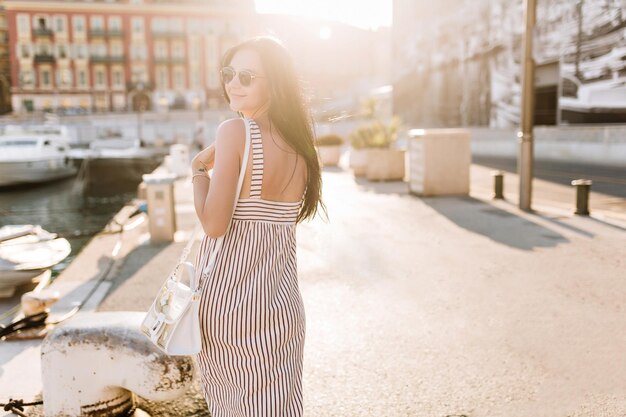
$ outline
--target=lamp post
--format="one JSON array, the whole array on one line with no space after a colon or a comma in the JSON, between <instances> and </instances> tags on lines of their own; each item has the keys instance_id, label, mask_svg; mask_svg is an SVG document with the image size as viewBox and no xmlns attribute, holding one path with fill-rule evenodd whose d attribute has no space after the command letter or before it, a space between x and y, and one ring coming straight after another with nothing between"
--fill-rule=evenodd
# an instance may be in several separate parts
<instances>
[{"instance_id":1,"label":"lamp post","mask_svg":"<svg viewBox=\"0 0 626 417\"><path fill-rule=\"evenodd\" d=\"M144 109L144 105L143 94L144 86L143 81L139 80L137 84L137 94L139 94L138 105L138 138L140 143L144 142L143 141L142 124L142 113Z\"/></svg>"},{"instance_id":2,"label":"lamp post","mask_svg":"<svg viewBox=\"0 0 626 417\"><path fill-rule=\"evenodd\" d=\"M193 142L192 146L197 146L199 151L204 148L204 127L202 109L202 101L199 96L195 96L193 100L193 104L194 108L198 111L198 118L196 123L196 127L194 133Z\"/></svg>"},{"instance_id":3,"label":"lamp post","mask_svg":"<svg viewBox=\"0 0 626 417\"><path fill-rule=\"evenodd\" d=\"M536 0L524 0L524 9L525 31L523 39L522 80L522 87L521 130L517 132L519 154L517 167L519 178L519 208L526 211L531 211L533 167L533 136L534 114L534 76L533 39L536 17Z\"/></svg>"}]
</instances>

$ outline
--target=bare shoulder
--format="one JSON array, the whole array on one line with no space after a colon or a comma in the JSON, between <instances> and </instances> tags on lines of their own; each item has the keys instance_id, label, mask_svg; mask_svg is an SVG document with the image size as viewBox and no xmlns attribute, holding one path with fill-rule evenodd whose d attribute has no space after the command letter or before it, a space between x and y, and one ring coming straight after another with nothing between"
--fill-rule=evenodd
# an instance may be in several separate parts
<instances>
[{"instance_id":1,"label":"bare shoulder","mask_svg":"<svg viewBox=\"0 0 626 417\"><path fill-rule=\"evenodd\" d=\"M216 149L228 150L233 151L238 153L242 153L245 143L245 134L246 134L244 122L241 118L232 118L221 122L216 131Z\"/></svg>"}]
</instances>

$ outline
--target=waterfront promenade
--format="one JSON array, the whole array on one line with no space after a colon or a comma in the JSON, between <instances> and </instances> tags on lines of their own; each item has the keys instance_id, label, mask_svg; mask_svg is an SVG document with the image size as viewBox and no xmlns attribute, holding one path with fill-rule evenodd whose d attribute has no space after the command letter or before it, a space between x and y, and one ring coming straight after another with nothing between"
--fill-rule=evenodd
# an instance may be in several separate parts
<instances>
[{"instance_id":1,"label":"waterfront promenade","mask_svg":"<svg viewBox=\"0 0 626 417\"><path fill-rule=\"evenodd\" d=\"M610 198L610 204L593 205L609 198L592 193L591 218L573 215L573 188L535 180L535 214L516 209L516 175L506 174L506 201L492 201L490 169L472 165L470 196L420 198L409 194L406 182L376 183L354 178L345 168L327 168L324 172L324 198L329 210L330 223L320 218L298 226L298 269L307 318L304 370L305 416L329 416L589 416L626 414L625 348L626 302L624 241L626 237L626 201ZM146 223L124 232L121 253L107 274L107 280L86 307L101 311L145 311L181 251L195 223L189 182L182 180L176 183L178 232L175 244L149 245ZM41 384L37 377L37 344L17 353L15 341L0 343L0 402L11 396L29 400ZM98 274L117 238L111 235L91 243L58 280L58 285ZM185 396L173 402L155 403L139 398L139 406L155 416L208 416L197 382ZM16 384L14 378L18 359L29 384ZM29 415L42 415L36 406Z\"/></svg>"}]
</instances>

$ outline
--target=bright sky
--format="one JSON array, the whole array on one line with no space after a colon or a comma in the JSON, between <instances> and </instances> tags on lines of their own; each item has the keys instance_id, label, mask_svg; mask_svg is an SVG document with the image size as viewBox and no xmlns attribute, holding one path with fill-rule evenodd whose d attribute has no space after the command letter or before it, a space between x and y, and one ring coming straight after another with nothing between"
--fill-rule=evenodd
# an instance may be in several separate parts
<instances>
[{"instance_id":1,"label":"bright sky","mask_svg":"<svg viewBox=\"0 0 626 417\"><path fill-rule=\"evenodd\" d=\"M364 28L376 28L380 26L390 26L392 21L392 0L255 0L257 13L270 13L300 15L321 18L338 21Z\"/></svg>"}]
</instances>

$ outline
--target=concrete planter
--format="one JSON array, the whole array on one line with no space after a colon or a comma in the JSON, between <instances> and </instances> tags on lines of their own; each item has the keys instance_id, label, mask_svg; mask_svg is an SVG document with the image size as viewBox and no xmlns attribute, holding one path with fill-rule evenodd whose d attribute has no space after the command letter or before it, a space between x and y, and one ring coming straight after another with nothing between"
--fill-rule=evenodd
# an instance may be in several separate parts
<instances>
[{"instance_id":1,"label":"concrete planter","mask_svg":"<svg viewBox=\"0 0 626 417\"><path fill-rule=\"evenodd\" d=\"M341 145L327 145L323 146L318 146L318 153L323 167L324 166L338 166L341 154Z\"/></svg>"},{"instance_id":2,"label":"concrete planter","mask_svg":"<svg viewBox=\"0 0 626 417\"><path fill-rule=\"evenodd\" d=\"M409 191L413 194L420 196L459 195L469 195L470 187L470 166L471 162L470 139L470 132L466 129L417 129L409 132L411 137L409 142L410 170Z\"/></svg>"},{"instance_id":3,"label":"concrete planter","mask_svg":"<svg viewBox=\"0 0 626 417\"><path fill-rule=\"evenodd\" d=\"M365 175L368 180L375 181L404 180L405 172L405 151L398 149L383 149L373 148L367 150L367 161Z\"/></svg>"},{"instance_id":4,"label":"concrete planter","mask_svg":"<svg viewBox=\"0 0 626 417\"><path fill-rule=\"evenodd\" d=\"M349 167L352 169L355 176L365 176L368 160L368 149L359 149L351 148L350 150Z\"/></svg>"}]
</instances>

